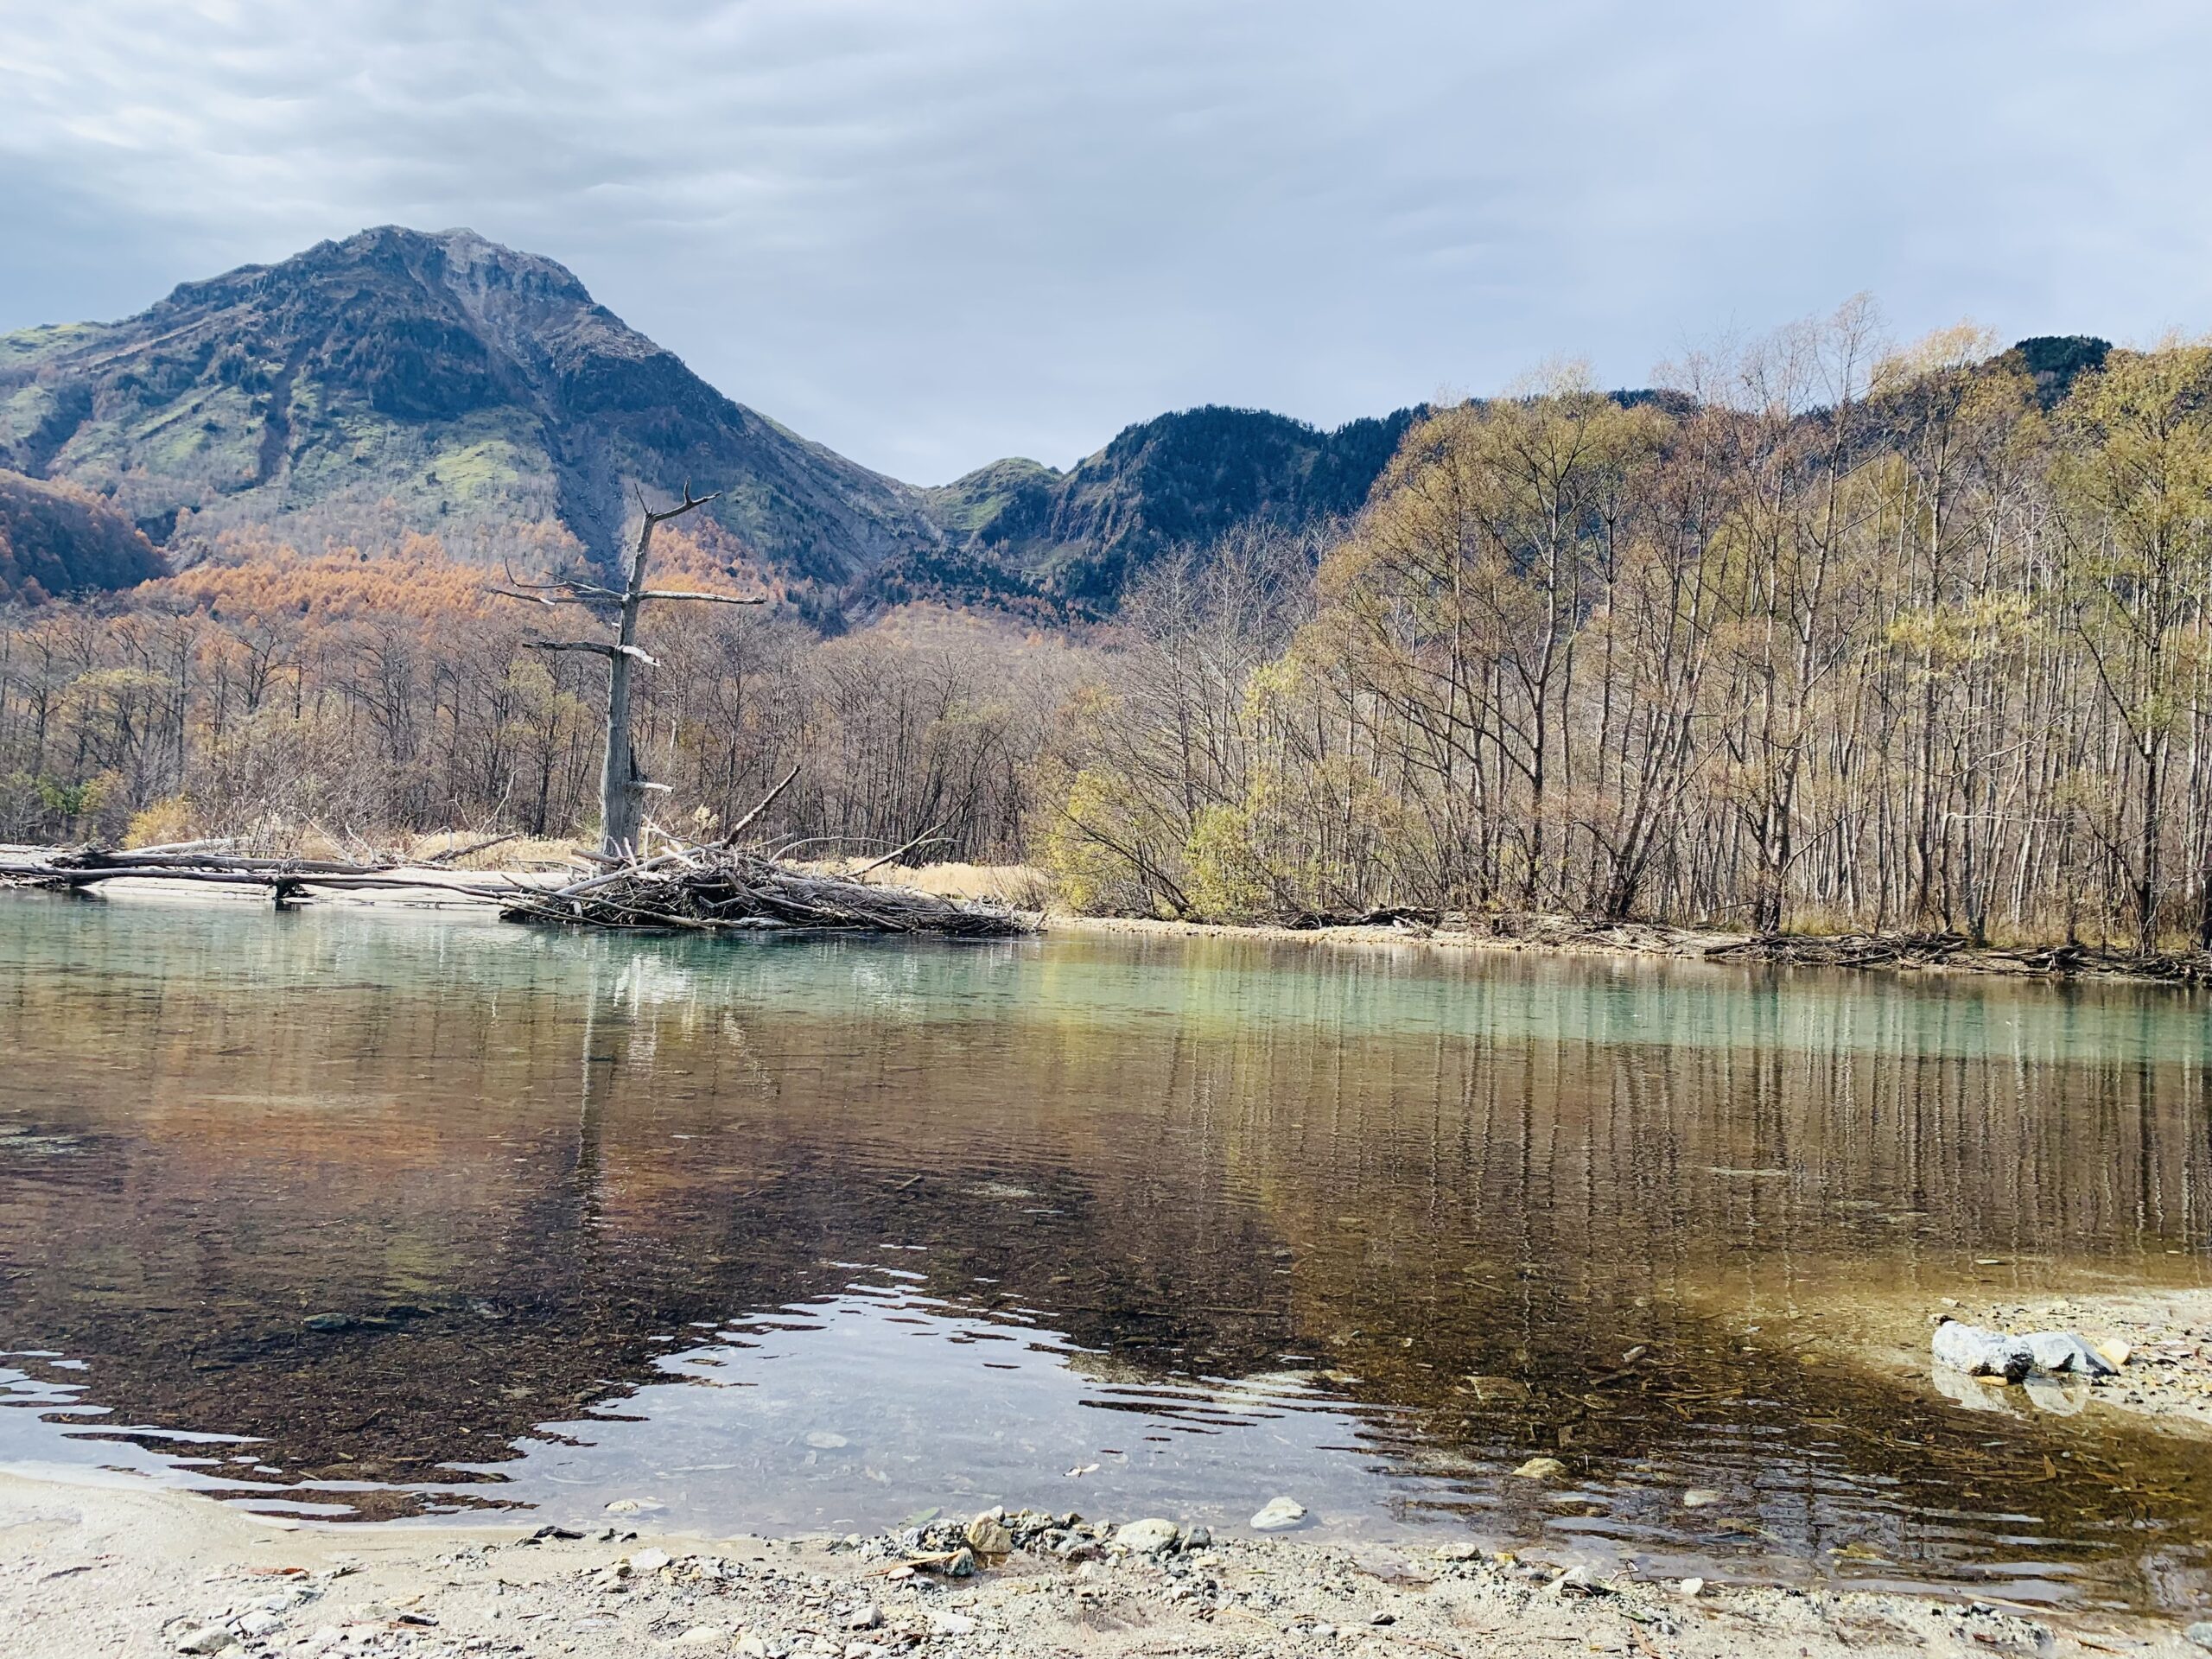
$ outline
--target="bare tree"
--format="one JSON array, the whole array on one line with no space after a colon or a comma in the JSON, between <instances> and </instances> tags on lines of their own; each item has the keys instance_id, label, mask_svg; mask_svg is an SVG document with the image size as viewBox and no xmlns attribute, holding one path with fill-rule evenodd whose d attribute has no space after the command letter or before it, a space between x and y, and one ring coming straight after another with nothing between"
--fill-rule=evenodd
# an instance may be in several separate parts
<instances>
[{"instance_id":1,"label":"bare tree","mask_svg":"<svg viewBox=\"0 0 2212 1659\"><path fill-rule=\"evenodd\" d=\"M611 857L632 857L639 850L645 793L652 786L638 765L631 729L631 677L633 665L658 666L636 641L640 613L648 601L687 601L741 605L765 604L766 597L743 597L686 590L652 590L645 587L652 536L657 526L718 499L720 492L694 498L687 481L680 505L658 512L646 505L639 492L642 523L624 588L619 591L577 579L561 579L544 583L521 583L496 592L549 605L572 604L591 607L616 606L617 630L613 642L532 640L531 649L588 652L606 657L610 666L601 784L601 853Z\"/></svg>"}]
</instances>

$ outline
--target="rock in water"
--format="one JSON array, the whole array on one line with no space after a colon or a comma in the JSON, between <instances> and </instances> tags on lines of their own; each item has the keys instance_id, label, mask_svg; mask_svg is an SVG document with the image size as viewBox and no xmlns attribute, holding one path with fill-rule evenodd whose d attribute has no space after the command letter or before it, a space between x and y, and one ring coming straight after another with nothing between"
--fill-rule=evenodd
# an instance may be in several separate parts
<instances>
[{"instance_id":1,"label":"rock in water","mask_svg":"<svg viewBox=\"0 0 2212 1659\"><path fill-rule=\"evenodd\" d=\"M2050 1331L2028 1333L2023 1339L2029 1345L2036 1367L2054 1373L2077 1373L2091 1376L2113 1375L2118 1369L2076 1333Z\"/></svg>"},{"instance_id":2,"label":"rock in water","mask_svg":"<svg viewBox=\"0 0 2212 1659\"><path fill-rule=\"evenodd\" d=\"M1971 1376L2002 1376L2007 1383L2019 1383L2035 1366L2035 1355L2027 1339L1945 1319L1937 1327L1931 1341L1936 1363Z\"/></svg>"},{"instance_id":3,"label":"rock in water","mask_svg":"<svg viewBox=\"0 0 2212 1659\"><path fill-rule=\"evenodd\" d=\"M1116 1533L1114 1541L1136 1553L1153 1554L1171 1548L1178 1540L1179 1529L1175 1522L1154 1516L1123 1524ZM1304 1510L1297 1510L1297 1516L1302 1516ZM1255 1516L1254 1523L1256 1527L1260 1522Z\"/></svg>"},{"instance_id":4,"label":"rock in water","mask_svg":"<svg viewBox=\"0 0 2212 1659\"><path fill-rule=\"evenodd\" d=\"M1512 1472L1518 1478L1541 1481L1555 1478L1567 1473L1567 1467L1560 1459L1547 1456L1539 1456L1527 1460Z\"/></svg>"},{"instance_id":5,"label":"rock in water","mask_svg":"<svg viewBox=\"0 0 2212 1659\"><path fill-rule=\"evenodd\" d=\"M1303 1506L1286 1497L1278 1497L1271 1499L1251 1517L1249 1523L1253 1529L1262 1531L1282 1530L1294 1527L1306 1517L1307 1511Z\"/></svg>"}]
</instances>

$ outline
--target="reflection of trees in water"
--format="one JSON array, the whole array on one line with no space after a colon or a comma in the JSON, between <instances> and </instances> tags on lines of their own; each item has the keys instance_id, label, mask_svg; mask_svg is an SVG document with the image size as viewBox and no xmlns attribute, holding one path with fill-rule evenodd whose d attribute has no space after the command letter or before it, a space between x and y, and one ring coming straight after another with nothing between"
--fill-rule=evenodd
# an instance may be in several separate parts
<instances>
[{"instance_id":1,"label":"reflection of trees in water","mask_svg":"<svg viewBox=\"0 0 2212 1659\"><path fill-rule=\"evenodd\" d=\"M1028 1309L1073 1343L1153 1375L1325 1370L1350 1398L1379 1408L1374 1446L1404 1468L1555 1451L1603 1473L1647 1461L1728 1489L1717 1513L1810 1551L1848 1525L1890 1552L1955 1548L1897 1515L1914 1505L2061 1513L2077 1540L2143 1518L2202 1513L2200 1460L2171 1457L2166 1494L2133 1481L2127 1443L2082 1423L1993 1426L1861 1373L1800 1368L1773 1330L1742 1355L1744 1314L1884 1284L1932 1298L1977 1250L2117 1264L2189 1238L2206 1174L2201 1071L2184 1061L2052 1060L2050 1032L2003 1019L2050 1002L1852 995L1802 1007L1735 976L1690 1007L1700 1040L1672 1043L1646 969L1497 960L1454 984L1439 1030L1386 1032L1402 976L1370 959L1285 979L1249 951L1128 969L1132 954L1070 944L1020 969L1022 999L970 1018L938 1017L931 975L972 993L992 958L870 952L705 957L689 947L597 943L488 993L466 951L378 991L370 957L333 966L309 1018L270 1021L264 1004L226 988L220 934L205 960L170 963L151 1027L140 991L93 974L8 976L9 1010L38 1040L0 1100L41 1103L86 1150L0 1179L13 1304L4 1335L91 1359L93 1394L125 1420L269 1437L274 1464L315 1476L428 1481L445 1460L493 1462L536 1424L579 1415L649 1377L667 1335L832 1293L889 1243L931 1294L982 1312ZM2120 1005L2092 998L2052 1015L2107 1043ZM1888 1497L1837 1502L1848 1482L1897 1483ZM302 1323L324 1312L355 1321L330 1332Z\"/></svg>"}]
</instances>

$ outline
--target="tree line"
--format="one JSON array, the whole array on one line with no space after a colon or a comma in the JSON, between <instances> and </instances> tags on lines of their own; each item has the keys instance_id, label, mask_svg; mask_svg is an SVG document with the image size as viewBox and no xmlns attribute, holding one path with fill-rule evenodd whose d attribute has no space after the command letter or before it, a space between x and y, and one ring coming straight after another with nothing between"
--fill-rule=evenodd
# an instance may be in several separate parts
<instances>
[{"instance_id":1,"label":"tree line","mask_svg":"<svg viewBox=\"0 0 2212 1659\"><path fill-rule=\"evenodd\" d=\"M1647 918L1750 930L1955 931L1970 938L2113 936L2148 950L2173 934L2212 944L2212 690L2205 625L2212 587L2212 349L2183 340L2108 356L2050 407L2032 367L1969 327L1884 352L1865 302L1681 365L1656 397L1605 396L1573 365L1552 368L1509 397L1438 410L1411 429L1357 518L1318 548L1263 534L1154 568L1126 610L1133 639L1055 729L1039 849L1081 904L1230 917L1351 916L1390 905Z\"/></svg>"},{"instance_id":2,"label":"tree line","mask_svg":"<svg viewBox=\"0 0 2212 1659\"><path fill-rule=\"evenodd\" d=\"M663 821L730 823L799 765L766 830L818 852L880 850L933 830L929 857L1042 864L1076 907L1230 920L1351 917L1391 907L1634 918L1752 931L1955 931L1970 938L2212 943L2212 346L2183 340L2107 356L2063 389L1970 327L1889 350L1858 301L1832 316L1685 360L1652 396L1601 393L1576 365L1553 365L1504 397L1429 411L1414 423L1356 516L1289 531L1254 524L1153 561L1125 595L1113 626L1079 643L941 617L824 639L785 608L661 619L645 641L660 666L639 678L639 745ZM540 623L428 537L311 554L232 537L199 565L110 601L18 607L0 626L0 835L27 840L245 830L265 836L477 827L563 837L590 827L605 668L531 650ZM677 538L670 569L712 582L723 562Z\"/></svg>"},{"instance_id":3,"label":"tree line","mask_svg":"<svg viewBox=\"0 0 2212 1659\"><path fill-rule=\"evenodd\" d=\"M115 599L16 609L0 627L0 839L164 842L230 833L270 851L461 828L565 840L592 826L597 812L607 671L600 663L532 648L550 630L540 607L499 599L486 569L450 558L435 537L409 535L372 551L349 546L307 556L268 538L227 537L204 563ZM1068 650L980 628L824 639L791 613L714 606L649 625L644 641L660 665L638 677L633 719L642 769L658 785L656 815L693 833L736 820L796 764L801 771L760 828L807 857L884 850L929 830L931 857L1004 863L1020 856L1027 768L1075 659ZM689 586L734 591L721 564L682 535L664 530L660 565Z\"/></svg>"}]
</instances>

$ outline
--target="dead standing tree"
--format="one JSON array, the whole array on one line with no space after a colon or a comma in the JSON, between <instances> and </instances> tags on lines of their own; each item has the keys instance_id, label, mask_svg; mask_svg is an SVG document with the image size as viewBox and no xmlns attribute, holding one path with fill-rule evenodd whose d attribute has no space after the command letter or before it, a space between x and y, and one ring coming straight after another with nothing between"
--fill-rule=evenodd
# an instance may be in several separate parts
<instances>
[{"instance_id":1,"label":"dead standing tree","mask_svg":"<svg viewBox=\"0 0 2212 1659\"><path fill-rule=\"evenodd\" d=\"M574 578L533 584L508 576L514 586L494 592L550 606L566 604L616 609L617 630L613 642L534 640L532 649L588 652L607 657L610 666L601 790L602 855L625 861L639 857L644 796L651 785L638 766L630 731L631 674L634 665L658 666L636 642L640 612L648 601L684 601L744 605L766 604L766 597L744 597L683 590L653 590L645 587L652 536L657 526L718 499L720 492L694 498L686 482L681 504L663 512L651 509L639 492L642 523L624 588L618 590Z\"/></svg>"}]
</instances>

